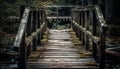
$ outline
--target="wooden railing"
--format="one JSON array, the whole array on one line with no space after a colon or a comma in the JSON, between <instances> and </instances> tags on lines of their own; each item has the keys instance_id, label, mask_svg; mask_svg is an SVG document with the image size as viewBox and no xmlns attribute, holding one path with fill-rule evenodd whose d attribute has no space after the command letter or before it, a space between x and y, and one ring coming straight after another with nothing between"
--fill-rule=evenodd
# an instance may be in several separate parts
<instances>
[{"instance_id":1,"label":"wooden railing","mask_svg":"<svg viewBox=\"0 0 120 69\"><path fill-rule=\"evenodd\" d=\"M102 15L101 11L98 6L87 6L85 7L80 7L73 9L72 10L72 27L73 29L76 33L79 38L82 42L83 46L84 44L86 48L86 50L90 50L90 45L92 40L92 52L93 56L98 64L99 64L99 69L105 69L105 51L106 47L105 42L105 35L107 26L104 19L103 14Z\"/></svg>"},{"instance_id":2,"label":"wooden railing","mask_svg":"<svg viewBox=\"0 0 120 69\"><path fill-rule=\"evenodd\" d=\"M46 17L44 9L37 8L33 8L22 6L21 9L21 16L23 16L19 18L22 20L20 20L20 24L16 37L14 44L14 52L17 53L18 53L18 68L21 69L26 69L26 60L28 56L29 56L32 51L36 51L37 50L37 46L40 45L41 37L43 36L43 32L45 31L47 25L45 24L47 24L46 21Z\"/></svg>"}]
</instances>

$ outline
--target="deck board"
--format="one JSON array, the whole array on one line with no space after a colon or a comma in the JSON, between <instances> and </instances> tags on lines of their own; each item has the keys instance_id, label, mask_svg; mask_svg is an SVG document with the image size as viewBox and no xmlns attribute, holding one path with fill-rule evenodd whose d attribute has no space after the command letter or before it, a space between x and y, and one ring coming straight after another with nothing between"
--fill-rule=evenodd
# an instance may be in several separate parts
<instances>
[{"instance_id":1,"label":"deck board","mask_svg":"<svg viewBox=\"0 0 120 69\"><path fill-rule=\"evenodd\" d=\"M30 69L48 68L74 68L89 69L97 69L97 65L96 64L94 65L95 64L91 65L86 65L90 62L95 62L93 58L91 56L85 57L82 58L79 52L82 51L84 51L84 49L80 47L85 47L83 46L76 48L71 47L74 45L74 44L72 40L71 35L69 32L69 30L49 30L48 43L46 44L42 47L43 46L38 46L39 50L40 48L44 48L44 50L40 51L37 52L42 52L42 53L39 58L35 61L29 61L29 60L28 58L27 65Z\"/></svg>"}]
</instances>

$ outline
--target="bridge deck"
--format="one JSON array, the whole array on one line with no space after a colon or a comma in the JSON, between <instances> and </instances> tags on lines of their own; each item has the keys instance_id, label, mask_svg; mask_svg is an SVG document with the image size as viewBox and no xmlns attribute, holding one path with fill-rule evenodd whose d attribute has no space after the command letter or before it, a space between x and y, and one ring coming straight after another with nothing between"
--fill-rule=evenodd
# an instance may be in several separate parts
<instances>
[{"instance_id":1,"label":"bridge deck","mask_svg":"<svg viewBox=\"0 0 120 69\"><path fill-rule=\"evenodd\" d=\"M84 46L83 46L79 44L81 46L74 46L74 44L72 36L69 32L71 31L69 30L49 30L48 41L49 42L42 46L39 46L37 52L34 53L35 56L36 53L40 53L39 54L38 58L33 59L34 57L31 59L32 58L28 59L27 64L28 68L31 69L47 68L79 68L84 69L82 68L89 69L97 69L97 66L93 58L89 55L90 56L86 55L86 57L84 54L84 57L82 52L86 53L85 52L87 51L84 50Z\"/></svg>"}]
</instances>

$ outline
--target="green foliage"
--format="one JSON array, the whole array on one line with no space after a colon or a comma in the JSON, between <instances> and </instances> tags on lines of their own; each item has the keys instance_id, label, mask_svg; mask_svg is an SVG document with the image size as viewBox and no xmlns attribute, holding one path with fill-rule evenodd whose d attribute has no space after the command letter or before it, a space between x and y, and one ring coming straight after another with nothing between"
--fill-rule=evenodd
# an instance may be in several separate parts
<instances>
[{"instance_id":1,"label":"green foliage","mask_svg":"<svg viewBox=\"0 0 120 69\"><path fill-rule=\"evenodd\" d=\"M16 1L14 0L0 0L0 4L1 2L0 7L0 19L1 23L5 23L3 22L7 21L7 17L11 15L16 15L18 13L16 12L17 10L15 5Z\"/></svg>"},{"instance_id":2,"label":"green foliage","mask_svg":"<svg viewBox=\"0 0 120 69\"><path fill-rule=\"evenodd\" d=\"M21 5L25 5L25 4L35 7L41 7L55 3L57 0L51 0L53 1L49 0L0 0L0 31L2 26L3 27L7 26L8 23L12 23L11 24L16 20L12 19L12 22L9 18L9 16L18 16L19 18L19 6Z\"/></svg>"}]
</instances>

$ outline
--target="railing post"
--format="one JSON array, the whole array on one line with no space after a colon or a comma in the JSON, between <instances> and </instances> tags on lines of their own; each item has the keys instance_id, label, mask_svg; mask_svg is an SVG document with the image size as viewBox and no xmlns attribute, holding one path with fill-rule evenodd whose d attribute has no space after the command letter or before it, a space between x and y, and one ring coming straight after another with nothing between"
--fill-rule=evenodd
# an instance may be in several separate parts
<instances>
[{"instance_id":1,"label":"railing post","mask_svg":"<svg viewBox=\"0 0 120 69\"><path fill-rule=\"evenodd\" d=\"M84 29L85 25L85 12L86 11L82 10L82 25L81 25ZM85 36L84 32L80 33L82 34L82 45L85 45Z\"/></svg>"},{"instance_id":2,"label":"railing post","mask_svg":"<svg viewBox=\"0 0 120 69\"><path fill-rule=\"evenodd\" d=\"M82 18L81 14L82 16L81 10L79 16L80 16L79 21L80 19L79 23L80 21L79 25L81 26L82 22ZM79 39L82 40L82 32L79 28Z\"/></svg>"},{"instance_id":3,"label":"railing post","mask_svg":"<svg viewBox=\"0 0 120 69\"><path fill-rule=\"evenodd\" d=\"M100 63L99 68L100 69L105 69L106 68L105 65L105 51L106 47L105 40L106 31L105 27L101 27L101 32L100 37L101 35L100 39L101 37L100 48L100 52L99 65Z\"/></svg>"},{"instance_id":4,"label":"railing post","mask_svg":"<svg viewBox=\"0 0 120 69\"><path fill-rule=\"evenodd\" d=\"M74 25L73 24L74 28L75 34L76 32L76 26ZM74 20L76 21L76 12L74 12L75 18Z\"/></svg>"},{"instance_id":5,"label":"railing post","mask_svg":"<svg viewBox=\"0 0 120 69\"><path fill-rule=\"evenodd\" d=\"M90 12L91 18L92 28L92 32L93 36L96 36L97 34L97 30L96 32L97 26L96 28L97 24L96 21L97 23L96 19L96 15L95 17L94 12L92 8ZM96 61L97 57L97 45L92 39L93 52L93 56L95 59Z\"/></svg>"},{"instance_id":6,"label":"railing post","mask_svg":"<svg viewBox=\"0 0 120 69\"><path fill-rule=\"evenodd\" d=\"M88 11L85 11L85 26L86 30L89 30L88 27L89 22L88 21L89 17L88 19ZM86 50L89 50L89 37L86 33L85 35L85 42Z\"/></svg>"},{"instance_id":7,"label":"railing post","mask_svg":"<svg viewBox=\"0 0 120 69\"><path fill-rule=\"evenodd\" d=\"M81 21L80 20L80 12L78 12L78 22L79 26ZM80 30L78 27L78 37L80 41L80 34L81 36Z\"/></svg>"},{"instance_id":8,"label":"railing post","mask_svg":"<svg viewBox=\"0 0 120 69\"><path fill-rule=\"evenodd\" d=\"M20 52L18 62L18 69L26 69L26 49L25 36L25 32L23 36L23 37L20 48Z\"/></svg>"},{"instance_id":9,"label":"railing post","mask_svg":"<svg viewBox=\"0 0 120 69\"><path fill-rule=\"evenodd\" d=\"M35 32L36 30L36 24L37 26L36 21L36 10L34 8L33 13L33 23L32 21L33 25L32 28L33 26L32 31ZM37 48L37 41L36 36L33 40L33 45L32 43L33 51L36 51L37 50L36 46Z\"/></svg>"},{"instance_id":10,"label":"railing post","mask_svg":"<svg viewBox=\"0 0 120 69\"><path fill-rule=\"evenodd\" d=\"M27 37L30 36L31 36L32 32L32 13L31 9L29 15L28 19L27 28L26 29ZM27 49L28 49L27 52L27 56L30 55L31 51L31 47L32 49L31 45L32 44L30 44Z\"/></svg>"},{"instance_id":11,"label":"railing post","mask_svg":"<svg viewBox=\"0 0 120 69\"><path fill-rule=\"evenodd\" d=\"M20 42L19 52L18 65L18 69L26 69L26 49L25 36L25 32L24 32L22 40L21 44ZM20 22L21 20L25 9L25 5L21 5L20 8Z\"/></svg>"},{"instance_id":12,"label":"railing post","mask_svg":"<svg viewBox=\"0 0 120 69\"><path fill-rule=\"evenodd\" d=\"M40 17L39 8L37 11L37 29L41 28L40 27ZM41 39L40 34L39 32L37 39L37 45L40 45L41 44L41 40L40 37Z\"/></svg>"},{"instance_id":13,"label":"railing post","mask_svg":"<svg viewBox=\"0 0 120 69\"><path fill-rule=\"evenodd\" d=\"M28 21L26 31L27 32L27 36L30 36L32 32L31 25L32 27L31 20L32 22L31 18L32 14L31 16L32 12L33 11L30 11Z\"/></svg>"},{"instance_id":14,"label":"railing post","mask_svg":"<svg viewBox=\"0 0 120 69\"><path fill-rule=\"evenodd\" d=\"M43 9L41 9L41 25L43 25L43 20L44 22L43 18L44 14L43 16ZM41 34L41 39L43 39L43 33L44 29L42 29Z\"/></svg>"},{"instance_id":15,"label":"railing post","mask_svg":"<svg viewBox=\"0 0 120 69\"><path fill-rule=\"evenodd\" d=\"M81 25L80 26L84 25L83 24L83 11L81 11ZM81 41L83 41L83 32L81 30ZM83 44L83 43L82 42L82 44Z\"/></svg>"},{"instance_id":16,"label":"railing post","mask_svg":"<svg viewBox=\"0 0 120 69\"><path fill-rule=\"evenodd\" d=\"M79 17L80 14L78 10L77 12L77 22L79 26L80 24L80 15ZM77 36L79 39L80 33L79 28L77 26Z\"/></svg>"}]
</instances>

